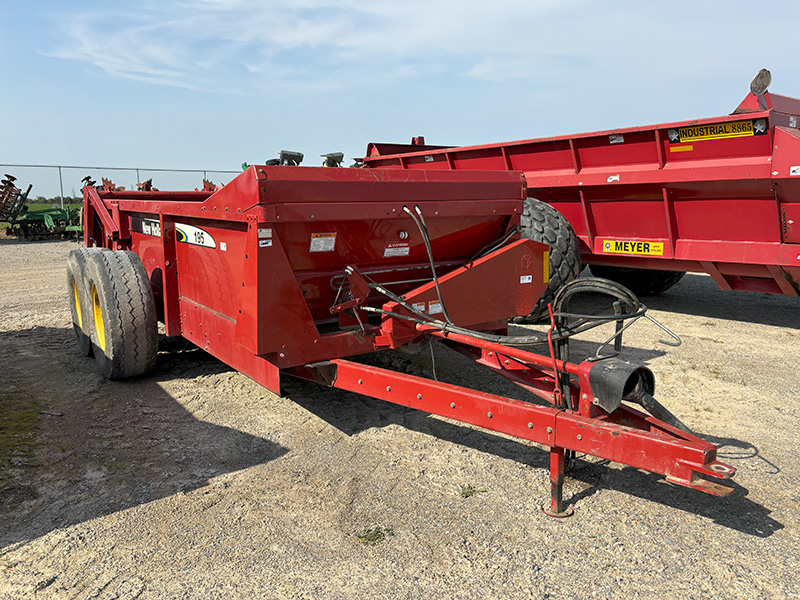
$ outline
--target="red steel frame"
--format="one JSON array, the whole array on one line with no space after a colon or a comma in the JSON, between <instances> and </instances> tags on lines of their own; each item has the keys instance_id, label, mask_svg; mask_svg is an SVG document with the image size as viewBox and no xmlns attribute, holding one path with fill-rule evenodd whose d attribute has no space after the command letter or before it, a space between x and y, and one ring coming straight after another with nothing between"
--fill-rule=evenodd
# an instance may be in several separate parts
<instances>
[{"instance_id":1,"label":"red steel frame","mask_svg":"<svg viewBox=\"0 0 800 600\"><path fill-rule=\"evenodd\" d=\"M728 479L735 470L716 460L716 446L623 404L609 415L598 406L589 375L598 362L574 364L408 320L411 313L402 305L375 294L366 279L372 279L401 295L405 302L433 314L438 303L422 235L404 209L418 206L425 217L436 260L441 294L455 323L473 330L505 333L508 316L528 313L547 284L547 246L515 235L527 190L516 172L409 172L393 170L280 167L252 167L219 191L169 192L117 190L109 186L84 188L85 245L131 250L139 255L149 276L167 335L184 337L276 393L280 393L280 374L301 377L539 443L551 447L551 499L547 514L566 515L562 501L565 448L663 474L670 482L722 496L732 491L704 477ZM346 357L403 345L427 335L440 340L534 393L543 404L524 402L353 362ZM505 245L476 259L481 250L506 237ZM364 312L366 307L383 310L383 314ZM333 236L327 247L319 236ZM566 399L561 393L567 376Z\"/></svg>"},{"instance_id":2,"label":"red steel frame","mask_svg":"<svg viewBox=\"0 0 800 600\"><path fill-rule=\"evenodd\" d=\"M581 241L583 263L615 266L709 273L720 288L798 295L800 288L800 100L767 92L761 96L748 95L732 115L684 122L458 148L424 145L423 138L414 138L411 145L370 143L364 160L367 167L437 170L515 170L525 173L529 195L556 207L569 221Z\"/></svg>"}]
</instances>

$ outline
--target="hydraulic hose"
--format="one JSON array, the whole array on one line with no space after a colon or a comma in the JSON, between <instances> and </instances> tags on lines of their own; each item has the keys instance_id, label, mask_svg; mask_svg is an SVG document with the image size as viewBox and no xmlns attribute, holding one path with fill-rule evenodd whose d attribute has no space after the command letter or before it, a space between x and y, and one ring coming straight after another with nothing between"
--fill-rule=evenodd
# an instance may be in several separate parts
<instances>
[{"instance_id":1,"label":"hydraulic hose","mask_svg":"<svg viewBox=\"0 0 800 600\"><path fill-rule=\"evenodd\" d=\"M554 331L552 337L554 341L565 339L608 322L641 317L647 310L630 291L616 283L608 280L589 278L574 280L562 287L556 297L554 311L555 316L572 316L580 318L579 322L568 327ZM436 327L445 332L452 332L471 336L486 341L514 346L534 345L547 342L547 335L543 332L537 332L531 335L517 336L490 334L461 327L452 323L439 320L417 309L389 290L370 279L370 287L402 306L417 318L407 316L377 308L359 307L369 312L386 314L422 324ZM636 311L629 314L619 315L585 315L560 312L558 308L567 304L569 299L577 293L590 291L605 293L625 300L625 304Z\"/></svg>"},{"instance_id":2,"label":"hydraulic hose","mask_svg":"<svg viewBox=\"0 0 800 600\"><path fill-rule=\"evenodd\" d=\"M641 379L639 379L634 389L626 393L621 399L638 404L654 417L664 422L688 433L693 433L689 428L651 395L645 390Z\"/></svg>"},{"instance_id":3,"label":"hydraulic hose","mask_svg":"<svg viewBox=\"0 0 800 600\"><path fill-rule=\"evenodd\" d=\"M417 226L425 244L430 264L433 279L442 311L447 323L452 324L452 320L450 317L443 300L436 271L429 234L427 228L422 212L418 206L415 206L416 215L404 204L403 209L410 216Z\"/></svg>"}]
</instances>

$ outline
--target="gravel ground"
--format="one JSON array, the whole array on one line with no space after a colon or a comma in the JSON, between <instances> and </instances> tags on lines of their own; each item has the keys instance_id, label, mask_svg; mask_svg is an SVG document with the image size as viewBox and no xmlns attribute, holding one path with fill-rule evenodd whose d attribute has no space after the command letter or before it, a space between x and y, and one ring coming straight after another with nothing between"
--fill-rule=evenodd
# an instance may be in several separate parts
<instances>
[{"instance_id":1,"label":"gravel ground","mask_svg":"<svg viewBox=\"0 0 800 600\"><path fill-rule=\"evenodd\" d=\"M647 363L657 376L657 398L688 425L720 446L719 458L737 468L733 495L722 499L665 483L659 476L583 456L567 479L564 493L576 515L557 521L538 511L547 494L547 452L540 447L408 409L302 381L287 380L285 397L278 397L200 351L165 339L156 372L134 381L118 383L104 381L75 347L65 292L65 258L75 242L28 242L0 239L0 598L107 599L235 598L316 599L407 598L796 598L800 589L800 490L797 434L800 382L798 298L719 292L707 276L689 275L662 297L646 299L652 314L684 339L679 349L660 345L661 332L651 324L637 324L628 336L627 359ZM436 368L440 378L505 394L521 394L446 349L437 350ZM430 373L430 357L383 359L399 367ZM368 528L376 539L372 545L359 540Z\"/></svg>"}]
</instances>

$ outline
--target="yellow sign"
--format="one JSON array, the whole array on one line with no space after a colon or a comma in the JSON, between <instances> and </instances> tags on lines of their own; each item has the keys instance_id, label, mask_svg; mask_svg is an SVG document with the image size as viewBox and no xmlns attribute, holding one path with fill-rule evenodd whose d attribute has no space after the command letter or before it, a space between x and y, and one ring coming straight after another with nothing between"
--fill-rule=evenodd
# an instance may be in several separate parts
<instances>
[{"instance_id":1,"label":"yellow sign","mask_svg":"<svg viewBox=\"0 0 800 600\"><path fill-rule=\"evenodd\" d=\"M550 252L546 250L543 254L543 283L549 283L550 259Z\"/></svg>"},{"instance_id":2,"label":"yellow sign","mask_svg":"<svg viewBox=\"0 0 800 600\"><path fill-rule=\"evenodd\" d=\"M668 139L671 144L678 144L690 142L762 135L767 134L767 122L763 119L756 120L734 121L723 123L688 126L668 130Z\"/></svg>"},{"instance_id":3,"label":"yellow sign","mask_svg":"<svg viewBox=\"0 0 800 600\"><path fill-rule=\"evenodd\" d=\"M604 240L602 247L603 253L631 254L638 255L663 256L664 252L664 244L660 242L629 240Z\"/></svg>"}]
</instances>

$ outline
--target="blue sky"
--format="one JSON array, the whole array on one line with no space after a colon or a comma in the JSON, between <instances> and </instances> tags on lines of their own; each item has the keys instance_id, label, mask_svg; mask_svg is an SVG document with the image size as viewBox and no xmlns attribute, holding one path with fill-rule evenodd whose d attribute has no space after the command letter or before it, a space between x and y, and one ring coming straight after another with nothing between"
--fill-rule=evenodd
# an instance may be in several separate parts
<instances>
[{"instance_id":1,"label":"blue sky","mask_svg":"<svg viewBox=\"0 0 800 600\"><path fill-rule=\"evenodd\" d=\"M772 91L800 98L800 68L796 2L670 2L562 0L389 0L207 0L118 2L90 0L3 2L4 33L0 41L5 86L0 101L4 132L0 163L21 163L173 168L237 169L241 162L260 163L286 149L305 152L305 165L319 164L322 152L343 151L349 159L363 155L368 141L407 142L416 134L433 144L464 145L564 134L726 114L747 94L751 77L763 66L773 71Z\"/></svg>"}]
</instances>

